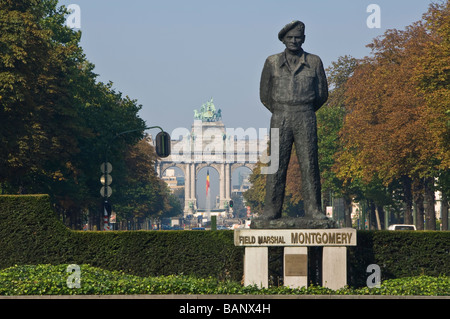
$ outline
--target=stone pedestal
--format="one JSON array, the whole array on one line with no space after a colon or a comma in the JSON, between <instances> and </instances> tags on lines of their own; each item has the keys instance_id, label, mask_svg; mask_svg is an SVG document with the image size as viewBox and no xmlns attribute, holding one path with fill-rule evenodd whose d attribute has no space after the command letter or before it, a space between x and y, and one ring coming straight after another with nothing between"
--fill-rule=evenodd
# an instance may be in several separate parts
<instances>
[{"instance_id":1,"label":"stone pedestal","mask_svg":"<svg viewBox=\"0 0 450 319\"><path fill-rule=\"evenodd\" d=\"M344 287L347 283L347 246L356 246L356 230L351 228L343 228L341 229L237 229L234 233L235 246L245 246L244 269L244 285L256 285L262 287L268 287L268 247L280 246L284 247L284 285L293 288L307 286L308 280L308 257L307 246L323 246L322 267L322 286L335 290Z\"/></svg>"},{"instance_id":2,"label":"stone pedestal","mask_svg":"<svg viewBox=\"0 0 450 319\"><path fill-rule=\"evenodd\" d=\"M284 265L283 269L284 273L284 285L293 288L299 288L304 286L306 287L308 283L308 254L307 247L284 247Z\"/></svg>"},{"instance_id":3,"label":"stone pedestal","mask_svg":"<svg viewBox=\"0 0 450 319\"><path fill-rule=\"evenodd\" d=\"M245 247L244 266L244 286L255 285L266 288L268 287L268 247Z\"/></svg>"},{"instance_id":4,"label":"stone pedestal","mask_svg":"<svg viewBox=\"0 0 450 319\"><path fill-rule=\"evenodd\" d=\"M322 286L335 290L342 288L347 284L347 247L323 247L322 272Z\"/></svg>"}]
</instances>

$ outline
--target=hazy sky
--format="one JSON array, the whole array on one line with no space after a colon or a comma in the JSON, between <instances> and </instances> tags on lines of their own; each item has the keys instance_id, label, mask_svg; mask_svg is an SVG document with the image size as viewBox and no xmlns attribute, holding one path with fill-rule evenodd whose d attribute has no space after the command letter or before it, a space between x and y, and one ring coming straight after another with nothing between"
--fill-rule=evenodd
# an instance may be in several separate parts
<instances>
[{"instance_id":1,"label":"hazy sky","mask_svg":"<svg viewBox=\"0 0 450 319\"><path fill-rule=\"evenodd\" d=\"M99 81L112 81L117 90L134 99L143 106L140 116L146 121L148 126L158 125L170 133L177 127L191 128L194 111L213 96L216 107L222 109L223 122L227 127L260 128L269 126L270 114L259 101L259 83L262 67L267 56L280 52L285 48L277 38L278 31L291 20L302 20L306 25L306 41L303 46L305 51L319 55L326 67L343 55L351 55L360 59L371 52L365 46L375 37L384 33L386 29L394 28L401 29L419 19L426 11L430 0L307 0L171 0L68 0L59 4L79 4L81 11L82 46L89 61L95 64ZM365 21L370 14L365 11L370 3L378 4L381 9L381 28L368 28Z\"/></svg>"},{"instance_id":2,"label":"hazy sky","mask_svg":"<svg viewBox=\"0 0 450 319\"><path fill-rule=\"evenodd\" d=\"M366 46L374 38L393 28L402 29L421 18L428 8L429 0L271 0L127 0L70 0L59 2L64 5L77 4L81 10L82 46L89 61L96 65L95 72L99 75L98 80L104 82L113 81L115 89L143 104L140 115L149 126L158 125L170 133L177 127L192 128L194 111L213 96L216 107L221 109L224 124L231 128L265 128L269 126L270 114L259 101L259 80L266 56L281 52L285 47L277 38L278 31L291 20L302 20L306 26L306 40L303 47L306 51L320 56L326 68L340 56L349 55L359 59L371 53ZM368 28L366 21L371 13L365 12L370 4L377 4L381 10L381 28ZM211 169L211 190L214 195L218 192L218 173ZM158 131L149 131L154 135Z\"/></svg>"}]
</instances>

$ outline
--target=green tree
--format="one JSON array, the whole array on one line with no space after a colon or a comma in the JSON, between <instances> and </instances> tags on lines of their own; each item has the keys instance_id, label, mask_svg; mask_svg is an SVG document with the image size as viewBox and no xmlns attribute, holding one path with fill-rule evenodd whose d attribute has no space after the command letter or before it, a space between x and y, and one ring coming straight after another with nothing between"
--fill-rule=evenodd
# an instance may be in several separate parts
<instances>
[{"instance_id":1,"label":"green tree","mask_svg":"<svg viewBox=\"0 0 450 319\"><path fill-rule=\"evenodd\" d=\"M49 9L50 2L32 1L0 1L0 26L2 30L0 37L0 123L1 129L0 182L8 180L10 185L22 192L36 192L36 180L59 181L63 172L71 170L70 160L78 151L76 136L80 134L77 116L70 102L70 79L65 75L75 62L73 57L77 49L73 44L79 38L79 34L68 30L64 42L59 41L58 37L48 25L52 25ZM61 11L53 10L52 14L63 16Z\"/></svg>"},{"instance_id":2,"label":"green tree","mask_svg":"<svg viewBox=\"0 0 450 319\"><path fill-rule=\"evenodd\" d=\"M125 179L126 165L125 154L129 147L137 143L143 136L145 122L137 115L141 107L137 102L114 90L111 83L97 83L93 65L86 58L79 43L82 34L65 27L66 10L64 6L57 7L57 0L5 0L0 2L0 115L0 185L2 192L15 193L50 193L57 210L70 226L78 228L81 222L81 211L100 212L99 178L101 174L99 167L107 155L114 167L114 180L119 183ZM117 134L131 128L138 131L115 138Z\"/></svg>"},{"instance_id":3,"label":"green tree","mask_svg":"<svg viewBox=\"0 0 450 319\"><path fill-rule=\"evenodd\" d=\"M116 193L111 198L119 219L134 220L141 223L145 218L154 217L161 217L173 208L172 204L176 205L166 184L156 176L155 168L155 162L157 158L154 148L149 143L148 137L140 141L135 145L129 146L125 156L124 176L116 184Z\"/></svg>"}]
</instances>

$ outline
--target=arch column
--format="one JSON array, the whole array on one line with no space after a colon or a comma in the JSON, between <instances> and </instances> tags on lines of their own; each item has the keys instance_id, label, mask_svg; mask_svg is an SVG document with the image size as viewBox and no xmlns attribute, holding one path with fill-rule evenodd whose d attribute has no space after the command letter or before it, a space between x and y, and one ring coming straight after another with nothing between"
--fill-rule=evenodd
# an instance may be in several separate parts
<instances>
[{"instance_id":1,"label":"arch column","mask_svg":"<svg viewBox=\"0 0 450 319\"><path fill-rule=\"evenodd\" d=\"M192 163L188 165L190 165L190 183L191 181L190 188L190 193L191 193L189 201L192 202L193 206L194 211L195 210L197 209L196 196L196 177L197 179L196 172L196 164Z\"/></svg>"},{"instance_id":2,"label":"arch column","mask_svg":"<svg viewBox=\"0 0 450 319\"><path fill-rule=\"evenodd\" d=\"M228 201L231 199L231 169L230 164L226 163L225 165L224 163L225 169L225 200Z\"/></svg>"},{"instance_id":3,"label":"arch column","mask_svg":"<svg viewBox=\"0 0 450 319\"><path fill-rule=\"evenodd\" d=\"M219 191L220 203L220 207L221 209L225 208L225 201L226 203L225 196L225 186L226 188L225 181L225 165L223 164L220 165L219 175L220 179L219 184Z\"/></svg>"},{"instance_id":4,"label":"arch column","mask_svg":"<svg viewBox=\"0 0 450 319\"><path fill-rule=\"evenodd\" d=\"M185 166L185 199L184 212L185 214L192 213L197 209L196 196L196 167L194 163L186 163ZM190 205L192 202L192 210Z\"/></svg>"},{"instance_id":5,"label":"arch column","mask_svg":"<svg viewBox=\"0 0 450 319\"><path fill-rule=\"evenodd\" d=\"M185 195L184 212L186 213L190 213L190 209L189 204L191 196L191 189L190 191L191 184L190 179L191 181L190 164L184 164L185 166L185 185L184 190Z\"/></svg>"},{"instance_id":6,"label":"arch column","mask_svg":"<svg viewBox=\"0 0 450 319\"><path fill-rule=\"evenodd\" d=\"M158 177L161 178L162 178L162 174L161 170L162 162L160 162L156 161L155 165L155 169Z\"/></svg>"}]
</instances>

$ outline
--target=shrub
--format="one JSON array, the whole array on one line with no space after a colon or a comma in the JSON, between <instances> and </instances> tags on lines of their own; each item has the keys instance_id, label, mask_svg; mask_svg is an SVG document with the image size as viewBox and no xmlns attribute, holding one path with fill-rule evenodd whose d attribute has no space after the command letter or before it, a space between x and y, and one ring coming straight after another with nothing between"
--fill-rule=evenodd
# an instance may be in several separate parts
<instances>
[{"instance_id":1,"label":"shrub","mask_svg":"<svg viewBox=\"0 0 450 319\"><path fill-rule=\"evenodd\" d=\"M50 265L25 265L11 267L0 271L0 295L54 295L90 294L101 295L106 294L110 295L123 294L259 294L306 294L310 295L339 294L360 294L399 295L450 295L450 278L442 276L438 278L423 276L390 280L384 281L380 288L363 288L359 289L345 288L336 291L318 286L311 286L306 288L294 289L286 287L279 287L259 288L255 286L243 287L239 282L226 280L222 281L215 278L200 278L184 275L175 275L152 277L142 277L130 275L120 271L108 271L87 265L80 265L80 288L68 288L67 281L70 274L66 272L68 264L54 266Z\"/></svg>"}]
</instances>

